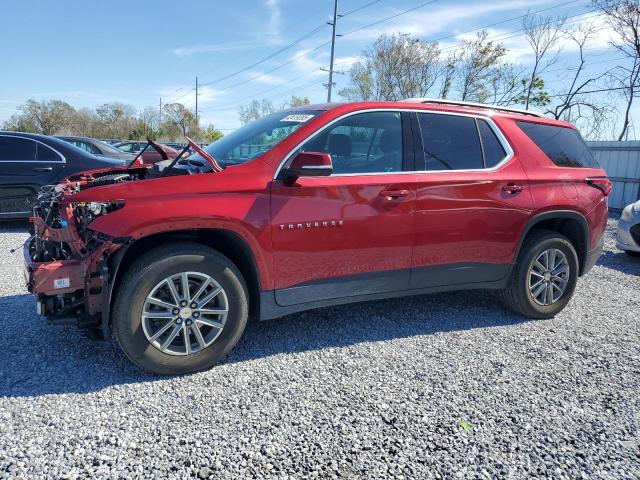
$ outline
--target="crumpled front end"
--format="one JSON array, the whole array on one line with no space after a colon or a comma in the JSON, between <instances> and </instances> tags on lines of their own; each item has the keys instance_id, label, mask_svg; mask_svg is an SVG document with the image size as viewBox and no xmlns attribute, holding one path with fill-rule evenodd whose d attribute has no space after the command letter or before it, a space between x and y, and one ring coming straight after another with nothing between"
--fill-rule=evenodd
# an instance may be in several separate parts
<instances>
[{"instance_id":1,"label":"crumpled front end","mask_svg":"<svg viewBox=\"0 0 640 480\"><path fill-rule=\"evenodd\" d=\"M127 241L112 238L100 233L92 231L89 227L90 222L101 213L100 209L118 209L117 205L90 204L84 203L75 204L68 198L81 188L80 182L44 187L34 205L33 216L29 218L33 226L33 234L25 244L23 250L27 287L29 291L37 296L37 313L44 316L53 323L76 323L96 336L105 338L108 334L108 308L103 308L108 301L105 292L109 279L108 258L124 245Z\"/></svg>"}]
</instances>

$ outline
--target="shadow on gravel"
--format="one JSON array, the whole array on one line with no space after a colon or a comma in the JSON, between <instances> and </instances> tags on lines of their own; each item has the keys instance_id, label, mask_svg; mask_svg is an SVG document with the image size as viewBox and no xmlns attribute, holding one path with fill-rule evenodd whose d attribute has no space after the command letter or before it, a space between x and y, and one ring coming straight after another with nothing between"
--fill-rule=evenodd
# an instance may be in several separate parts
<instances>
[{"instance_id":1,"label":"shadow on gravel","mask_svg":"<svg viewBox=\"0 0 640 480\"><path fill-rule=\"evenodd\" d=\"M306 312L267 322L253 322L248 325L244 335L227 360L230 364L268 357L273 355L343 347L368 342L376 342L414 336L521 323L527 321L506 311L490 292L473 291L462 294L437 294L347 305ZM34 313L35 307L33 297L26 295L0 297L0 326L2 333L0 340L0 397L30 397L48 394L77 393L93 392L107 387L152 381L162 381L163 377L143 373L129 362L114 342L101 342L83 338L74 326L52 326Z\"/></svg>"},{"instance_id":2,"label":"shadow on gravel","mask_svg":"<svg viewBox=\"0 0 640 480\"><path fill-rule=\"evenodd\" d=\"M597 262L597 265L616 270L628 274L640 276L640 257L633 257L620 250L616 251L611 251L605 250Z\"/></svg>"},{"instance_id":3,"label":"shadow on gravel","mask_svg":"<svg viewBox=\"0 0 640 480\"><path fill-rule=\"evenodd\" d=\"M0 233L28 233L29 231L30 225L27 219L23 219L19 220L14 220L0 221Z\"/></svg>"}]
</instances>

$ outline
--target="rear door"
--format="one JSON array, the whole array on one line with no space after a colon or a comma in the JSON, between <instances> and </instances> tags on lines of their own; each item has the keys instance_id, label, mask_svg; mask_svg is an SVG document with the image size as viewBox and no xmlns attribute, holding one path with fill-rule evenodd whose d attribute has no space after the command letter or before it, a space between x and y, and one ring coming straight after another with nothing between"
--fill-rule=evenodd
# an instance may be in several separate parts
<instances>
[{"instance_id":1,"label":"rear door","mask_svg":"<svg viewBox=\"0 0 640 480\"><path fill-rule=\"evenodd\" d=\"M489 119L463 115L439 113L417 113L414 118L414 139L416 143L416 161L422 171L418 175L416 206L416 242L413 257L411 287L418 288L482 283L500 280L507 274L520 234L532 210L532 203L527 176L497 126Z\"/></svg>"},{"instance_id":2,"label":"rear door","mask_svg":"<svg viewBox=\"0 0 640 480\"><path fill-rule=\"evenodd\" d=\"M396 111L374 111L350 114L330 124L310 138L298 151L330 153L335 171L330 177L300 178L292 186L275 179L272 185L272 238L273 242L276 300L279 305L290 305L337 298L380 293L408 289L414 229L413 220L415 205L415 174L409 171L414 168L409 115Z\"/></svg>"},{"instance_id":3,"label":"rear door","mask_svg":"<svg viewBox=\"0 0 640 480\"><path fill-rule=\"evenodd\" d=\"M0 216L7 217L19 217L28 216L31 210L31 203L41 186L48 184L50 180L56 178L64 166L64 157L60 154L42 143L29 138L9 135L0 135Z\"/></svg>"}]
</instances>

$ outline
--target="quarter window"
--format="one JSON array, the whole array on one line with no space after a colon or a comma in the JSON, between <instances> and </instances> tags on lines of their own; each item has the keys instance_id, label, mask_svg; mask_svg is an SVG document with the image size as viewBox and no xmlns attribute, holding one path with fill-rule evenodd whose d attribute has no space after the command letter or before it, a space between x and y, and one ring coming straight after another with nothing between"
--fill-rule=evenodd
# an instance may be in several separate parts
<instances>
[{"instance_id":1,"label":"quarter window","mask_svg":"<svg viewBox=\"0 0 640 480\"><path fill-rule=\"evenodd\" d=\"M5 136L6 137L0 136L0 161L31 161L35 160L36 142L28 139Z\"/></svg>"},{"instance_id":2,"label":"quarter window","mask_svg":"<svg viewBox=\"0 0 640 480\"><path fill-rule=\"evenodd\" d=\"M483 156L476 123L474 118L451 115L423 113L419 113L418 115L427 171L456 170L479 169L484 168Z\"/></svg>"},{"instance_id":3,"label":"quarter window","mask_svg":"<svg viewBox=\"0 0 640 480\"><path fill-rule=\"evenodd\" d=\"M333 173L339 174L378 173L402 171L403 157L401 114L397 112L367 112L349 116L337 122L307 142L300 150L304 152L325 152L331 154L333 165Z\"/></svg>"},{"instance_id":4,"label":"quarter window","mask_svg":"<svg viewBox=\"0 0 640 480\"><path fill-rule=\"evenodd\" d=\"M43 144L37 143L36 152L36 157L38 161L50 161L54 162L57 161L61 161L60 157L54 150L47 146Z\"/></svg>"},{"instance_id":5,"label":"quarter window","mask_svg":"<svg viewBox=\"0 0 640 480\"><path fill-rule=\"evenodd\" d=\"M571 128L559 126L542 124L532 122L518 121L518 125L524 132L546 155L554 164L564 167L585 167L598 168L598 163L577 130Z\"/></svg>"}]
</instances>

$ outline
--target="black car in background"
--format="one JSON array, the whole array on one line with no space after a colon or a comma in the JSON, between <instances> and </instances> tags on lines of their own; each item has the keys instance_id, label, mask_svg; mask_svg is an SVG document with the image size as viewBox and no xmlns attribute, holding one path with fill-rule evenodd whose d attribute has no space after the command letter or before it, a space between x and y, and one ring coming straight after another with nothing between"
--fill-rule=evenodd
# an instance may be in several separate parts
<instances>
[{"instance_id":1,"label":"black car in background","mask_svg":"<svg viewBox=\"0 0 640 480\"><path fill-rule=\"evenodd\" d=\"M135 158L135 154L123 152L122 150L118 149L111 145L99 140L87 137L73 136L56 136L56 137L68 142L94 155L124 160L131 162Z\"/></svg>"},{"instance_id":2,"label":"black car in background","mask_svg":"<svg viewBox=\"0 0 640 480\"><path fill-rule=\"evenodd\" d=\"M123 160L110 159L105 157L98 157L58 138L35 134L0 131L0 219L28 217L31 213L31 203L41 187L48 184L57 183L65 177L84 170L111 167L124 164Z\"/></svg>"}]
</instances>

